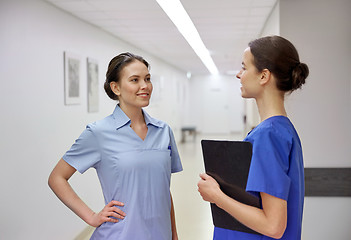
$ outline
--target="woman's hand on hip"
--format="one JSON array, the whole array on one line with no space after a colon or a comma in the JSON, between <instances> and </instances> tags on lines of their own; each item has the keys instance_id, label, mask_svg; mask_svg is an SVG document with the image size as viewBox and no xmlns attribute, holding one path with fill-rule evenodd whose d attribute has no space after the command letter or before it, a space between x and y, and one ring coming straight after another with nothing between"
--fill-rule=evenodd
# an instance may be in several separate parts
<instances>
[{"instance_id":1,"label":"woman's hand on hip","mask_svg":"<svg viewBox=\"0 0 351 240\"><path fill-rule=\"evenodd\" d=\"M107 204L99 213L94 213L89 224L94 227L98 227L99 226L105 222L111 222L116 223L120 220L118 219L123 219L126 215L122 210L115 206L124 206L124 203L117 201L113 200Z\"/></svg>"}]
</instances>

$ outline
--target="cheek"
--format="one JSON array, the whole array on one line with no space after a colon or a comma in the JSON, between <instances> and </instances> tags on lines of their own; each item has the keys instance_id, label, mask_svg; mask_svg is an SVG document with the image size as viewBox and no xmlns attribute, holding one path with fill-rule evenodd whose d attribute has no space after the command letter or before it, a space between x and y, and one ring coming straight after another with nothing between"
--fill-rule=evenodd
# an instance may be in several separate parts
<instances>
[{"instance_id":1,"label":"cheek","mask_svg":"<svg viewBox=\"0 0 351 240\"><path fill-rule=\"evenodd\" d=\"M253 76L249 72L245 72L242 76L243 83L244 82L250 82L251 81Z\"/></svg>"},{"instance_id":2,"label":"cheek","mask_svg":"<svg viewBox=\"0 0 351 240\"><path fill-rule=\"evenodd\" d=\"M246 73L244 73L240 76L242 77L240 78L242 83L246 81L246 75L247 77Z\"/></svg>"}]
</instances>

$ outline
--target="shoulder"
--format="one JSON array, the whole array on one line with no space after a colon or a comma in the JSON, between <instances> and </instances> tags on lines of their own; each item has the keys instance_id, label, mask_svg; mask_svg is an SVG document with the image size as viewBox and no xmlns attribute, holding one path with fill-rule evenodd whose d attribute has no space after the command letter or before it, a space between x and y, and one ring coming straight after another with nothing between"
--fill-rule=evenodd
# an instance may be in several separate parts
<instances>
[{"instance_id":1,"label":"shoulder","mask_svg":"<svg viewBox=\"0 0 351 240\"><path fill-rule=\"evenodd\" d=\"M172 138L173 138L173 133L172 129L169 124L164 121L160 120L156 120L155 124L153 124L160 132L164 132L162 133L168 135Z\"/></svg>"},{"instance_id":2,"label":"shoulder","mask_svg":"<svg viewBox=\"0 0 351 240\"><path fill-rule=\"evenodd\" d=\"M170 127L167 123L163 121L150 116L144 109L143 111L146 123L148 124L155 125L153 126L157 127L161 129L170 129Z\"/></svg>"},{"instance_id":3,"label":"shoulder","mask_svg":"<svg viewBox=\"0 0 351 240\"><path fill-rule=\"evenodd\" d=\"M170 129L170 126L166 122L161 120L155 119L157 123L158 127L165 129Z\"/></svg>"},{"instance_id":4,"label":"shoulder","mask_svg":"<svg viewBox=\"0 0 351 240\"><path fill-rule=\"evenodd\" d=\"M249 133L248 138L254 140L259 140L257 139L266 140L273 139L281 141L290 142L291 142L293 138L294 128L290 121L287 117L279 116L275 116L277 117L272 117L268 119L267 119L261 123L254 129Z\"/></svg>"},{"instance_id":5,"label":"shoulder","mask_svg":"<svg viewBox=\"0 0 351 240\"><path fill-rule=\"evenodd\" d=\"M115 128L115 122L113 116L114 115L110 115L104 118L88 124L86 127L87 130L92 132L96 134Z\"/></svg>"}]
</instances>

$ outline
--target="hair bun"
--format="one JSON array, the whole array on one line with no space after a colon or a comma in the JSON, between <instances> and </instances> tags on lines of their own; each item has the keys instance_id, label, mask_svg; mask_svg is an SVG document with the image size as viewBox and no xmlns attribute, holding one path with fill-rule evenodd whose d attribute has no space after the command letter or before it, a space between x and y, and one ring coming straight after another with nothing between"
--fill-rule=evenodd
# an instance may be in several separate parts
<instances>
[{"instance_id":1,"label":"hair bun","mask_svg":"<svg viewBox=\"0 0 351 240\"><path fill-rule=\"evenodd\" d=\"M304 63L298 63L292 71L292 90L297 90L295 89L301 88L302 85L305 84L305 80L308 76L309 74L309 70L308 66Z\"/></svg>"}]
</instances>

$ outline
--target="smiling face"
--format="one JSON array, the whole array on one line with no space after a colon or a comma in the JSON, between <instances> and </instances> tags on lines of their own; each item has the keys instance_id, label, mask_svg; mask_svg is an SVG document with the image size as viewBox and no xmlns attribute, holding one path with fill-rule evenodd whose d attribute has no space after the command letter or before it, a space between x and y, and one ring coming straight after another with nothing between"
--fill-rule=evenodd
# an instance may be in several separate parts
<instances>
[{"instance_id":1,"label":"smiling face","mask_svg":"<svg viewBox=\"0 0 351 240\"><path fill-rule=\"evenodd\" d=\"M245 49L243 56L242 67L242 68L238 74L236 76L240 81L242 85L241 89L241 93L243 98L255 98L259 95L261 87L260 82L261 74L257 69L254 64L254 58L250 50L250 48Z\"/></svg>"},{"instance_id":2,"label":"smiling face","mask_svg":"<svg viewBox=\"0 0 351 240\"><path fill-rule=\"evenodd\" d=\"M145 64L135 59L134 61L125 66L120 73L120 80L117 82L112 82L110 83L112 91L118 96L119 101L121 108L140 108L148 106L152 91L153 87L151 81L151 76L147 67Z\"/></svg>"}]
</instances>

